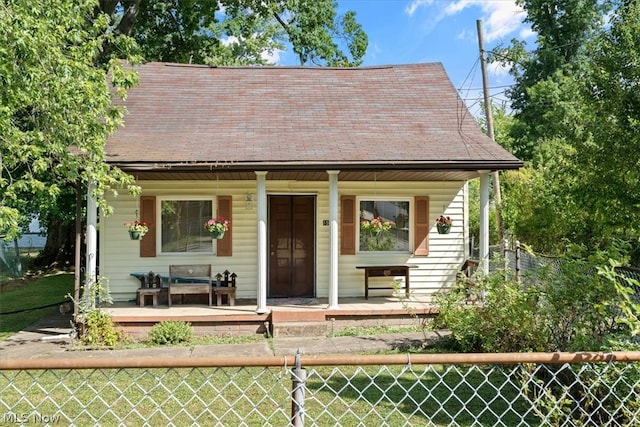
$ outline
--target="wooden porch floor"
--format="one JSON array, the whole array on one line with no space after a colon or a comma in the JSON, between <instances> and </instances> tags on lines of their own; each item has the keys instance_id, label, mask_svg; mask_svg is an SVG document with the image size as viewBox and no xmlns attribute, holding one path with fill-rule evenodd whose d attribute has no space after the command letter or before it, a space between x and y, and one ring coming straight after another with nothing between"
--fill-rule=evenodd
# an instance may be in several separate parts
<instances>
[{"instance_id":1,"label":"wooden porch floor","mask_svg":"<svg viewBox=\"0 0 640 427\"><path fill-rule=\"evenodd\" d=\"M403 301L393 297L371 297L367 300L363 298L339 298L339 309L327 309L328 303L327 298L306 299L303 304L299 303L300 299L280 300L277 304L267 304L267 312L263 314L256 314L257 306L255 300L236 300L236 306L218 306L173 304L170 308L166 305L140 307L132 303L117 303L105 309L111 316L114 322L121 326L126 332L134 336L144 335L156 323L168 320L178 320L190 322L199 334L240 333L263 333L267 331L273 332L279 325L309 322L320 323L324 322L336 327L385 325L389 326L407 324L419 317L432 317L438 314L438 310L431 302L429 297L412 296L410 301Z\"/></svg>"},{"instance_id":2,"label":"wooden porch floor","mask_svg":"<svg viewBox=\"0 0 640 427\"><path fill-rule=\"evenodd\" d=\"M409 306L415 314L437 314L437 309L431 302L429 297L420 297L412 296L410 301L401 301L397 298L389 297L353 298L340 298L338 309L327 309L328 302L326 298L315 298L310 302L302 304L296 303L295 299L284 299L280 304L267 304L267 313L262 315L256 314L257 306L255 300L236 300L236 306L211 306L196 304L173 304L170 308L166 305L159 305L153 308L150 304L140 307L130 302L118 302L104 310L116 318L147 319L159 317L163 318L184 317L197 318L251 316L264 316L274 312L283 313L317 313L325 317L337 315L341 316L407 314Z\"/></svg>"}]
</instances>

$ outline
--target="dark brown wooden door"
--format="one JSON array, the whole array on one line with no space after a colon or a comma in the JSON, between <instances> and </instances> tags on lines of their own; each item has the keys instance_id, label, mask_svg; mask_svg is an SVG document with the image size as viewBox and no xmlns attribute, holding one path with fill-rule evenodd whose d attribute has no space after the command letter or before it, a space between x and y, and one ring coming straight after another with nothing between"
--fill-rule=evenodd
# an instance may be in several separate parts
<instances>
[{"instance_id":1,"label":"dark brown wooden door","mask_svg":"<svg viewBox=\"0 0 640 427\"><path fill-rule=\"evenodd\" d=\"M275 195L269 197L269 245L270 251L268 297L314 297L315 267L315 196L303 196Z\"/></svg>"}]
</instances>

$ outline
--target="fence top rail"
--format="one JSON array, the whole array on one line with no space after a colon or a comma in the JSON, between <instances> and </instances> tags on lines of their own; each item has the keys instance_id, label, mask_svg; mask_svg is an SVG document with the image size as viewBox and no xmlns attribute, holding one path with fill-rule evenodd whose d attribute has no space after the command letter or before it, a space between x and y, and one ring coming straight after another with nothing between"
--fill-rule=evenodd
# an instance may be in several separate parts
<instances>
[{"instance_id":1,"label":"fence top rail","mask_svg":"<svg viewBox=\"0 0 640 427\"><path fill-rule=\"evenodd\" d=\"M382 355L347 355L343 354L327 355L299 355L301 366L339 366L388 365L459 365L476 364L509 365L526 363L547 364L582 363L640 362L640 351L625 351L623 352L581 352L571 353L567 352L547 353L467 353L445 354L404 354ZM80 359L70 358L22 359L0 360L0 370L59 369L116 369L139 368L181 368L214 367L293 367L296 362L296 355L283 355L281 356L183 357L160 358L142 357Z\"/></svg>"}]
</instances>

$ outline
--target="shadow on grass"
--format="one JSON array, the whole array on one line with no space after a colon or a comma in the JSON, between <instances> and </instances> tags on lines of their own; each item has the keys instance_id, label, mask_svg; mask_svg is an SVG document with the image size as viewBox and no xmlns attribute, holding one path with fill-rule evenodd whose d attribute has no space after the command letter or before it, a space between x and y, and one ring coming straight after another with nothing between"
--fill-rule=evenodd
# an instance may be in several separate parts
<instances>
[{"instance_id":1,"label":"shadow on grass","mask_svg":"<svg viewBox=\"0 0 640 427\"><path fill-rule=\"evenodd\" d=\"M510 371L505 371L500 367L421 365L414 366L342 367L338 370L318 369L309 374L306 384L313 396L305 401L305 408L311 417L320 424L332 420L343 426L361 423L367 425L384 424L445 425L538 425L539 421L531 414L519 385L510 375Z\"/></svg>"}]
</instances>

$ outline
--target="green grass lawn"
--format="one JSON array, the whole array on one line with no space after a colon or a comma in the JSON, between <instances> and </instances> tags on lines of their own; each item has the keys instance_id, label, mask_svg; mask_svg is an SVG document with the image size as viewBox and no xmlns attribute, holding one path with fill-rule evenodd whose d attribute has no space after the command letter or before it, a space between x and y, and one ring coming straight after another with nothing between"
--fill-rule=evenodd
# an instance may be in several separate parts
<instances>
[{"instance_id":1,"label":"green grass lawn","mask_svg":"<svg viewBox=\"0 0 640 427\"><path fill-rule=\"evenodd\" d=\"M17 281L15 286L8 286L0 294L0 332L0 341L3 341L28 326L36 322L49 313L58 309L58 305L41 308L37 308L68 301L67 295L73 293L74 283L74 273L60 273L43 276L33 280Z\"/></svg>"},{"instance_id":2,"label":"green grass lawn","mask_svg":"<svg viewBox=\"0 0 640 427\"><path fill-rule=\"evenodd\" d=\"M184 368L35 371L8 371L0 376L0 389L9 391L2 397L15 413L63 414L64 421L71 421L76 425L94 425L97 418L102 425L138 425L145 422L155 425L173 424L177 426L206 425L287 425L291 406L291 374L284 368L247 368ZM399 425L468 426L521 425L539 425L514 378L500 368L484 366L416 366L409 368L402 366L338 366L314 367L307 370L305 408L308 424L322 426ZM17 390L28 390L28 402L19 400Z\"/></svg>"}]
</instances>

